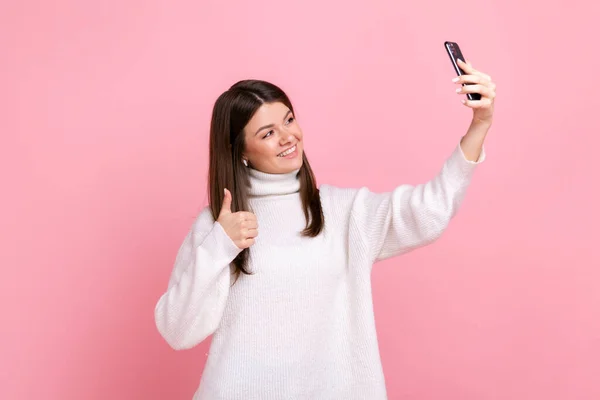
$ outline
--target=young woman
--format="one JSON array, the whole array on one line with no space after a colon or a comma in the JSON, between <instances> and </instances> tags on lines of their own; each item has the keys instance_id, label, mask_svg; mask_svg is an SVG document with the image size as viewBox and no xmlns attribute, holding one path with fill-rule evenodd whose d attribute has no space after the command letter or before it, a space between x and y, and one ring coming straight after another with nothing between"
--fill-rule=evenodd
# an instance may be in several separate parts
<instances>
[{"instance_id":1,"label":"young woman","mask_svg":"<svg viewBox=\"0 0 600 400\"><path fill-rule=\"evenodd\" d=\"M378 347L373 311L370 276L373 263L431 243L442 234L459 207L476 166L484 160L483 143L492 122L495 87L489 76L476 70L470 64L460 63L467 74L457 79L459 93L481 93L482 100L464 102L474 110L472 123L435 178L418 186L401 185L388 193L373 193L366 188L352 189L322 185L318 188L304 149L303 134L290 101L284 92L268 82L251 80L238 82L219 97L214 106L210 132L209 205L200 214L180 247L167 289L156 304L155 317L158 330L173 349L189 349L213 334L210 351L195 399L300 399L304 400L335 399L386 399L386 391Z\"/></svg>"}]
</instances>

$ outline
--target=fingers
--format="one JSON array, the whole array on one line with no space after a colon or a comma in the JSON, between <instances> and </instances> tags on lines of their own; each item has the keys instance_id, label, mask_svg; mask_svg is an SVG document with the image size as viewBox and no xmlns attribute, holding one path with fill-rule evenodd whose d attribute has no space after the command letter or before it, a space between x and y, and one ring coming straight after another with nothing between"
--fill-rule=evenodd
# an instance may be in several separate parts
<instances>
[{"instance_id":1,"label":"fingers","mask_svg":"<svg viewBox=\"0 0 600 400\"><path fill-rule=\"evenodd\" d=\"M230 192L225 188L225 195L218 220L222 227L238 248L243 249L247 248L253 245L255 239L258 235L258 224L256 216L254 213L244 211L232 213L231 208L232 197Z\"/></svg>"},{"instance_id":2,"label":"fingers","mask_svg":"<svg viewBox=\"0 0 600 400\"><path fill-rule=\"evenodd\" d=\"M231 210L232 196L228 189L224 189L224 197L221 210L219 216L225 215L227 214L231 214Z\"/></svg>"},{"instance_id":3,"label":"fingers","mask_svg":"<svg viewBox=\"0 0 600 400\"><path fill-rule=\"evenodd\" d=\"M474 69L471 64L468 60L464 61L459 58L457 58L457 63L460 68L468 74L475 70Z\"/></svg>"},{"instance_id":4,"label":"fingers","mask_svg":"<svg viewBox=\"0 0 600 400\"><path fill-rule=\"evenodd\" d=\"M240 232L240 236L241 236L238 243L238 247L244 249L244 248L248 248L251 246L255 243L255 239L258 235L258 230L255 226L254 228L242 228Z\"/></svg>"},{"instance_id":5,"label":"fingers","mask_svg":"<svg viewBox=\"0 0 600 400\"><path fill-rule=\"evenodd\" d=\"M258 225L257 221L241 221L239 224L239 228L241 232L245 234L246 233L251 230L258 230Z\"/></svg>"},{"instance_id":6,"label":"fingers","mask_svg":"<svg viewBox=\"0 0 600 400\"><path fill-rule=\"evenodd\" d=\"M224 189L224 197L221 210L219 215L232 214L231 206L232 202L232 196L228 189ZM256 221L256 217L253 213L249 212L237 212L236 214L239 219L243 221Z\"/></svg>"},{"instance_id":7,"label":"fingers","mask_svg":"<svg viewBox=\"0 0 600 400\"><path fill-rule=\"evenodd\" d=\"M481 95L481 100L471 100L465 99L461 101L465 106L476 109L492 108L496 94L496 84L494 83L489 75L477 70L467 61L466 63L461 60L458 60L459 67L466 73L453 79L455 83L462 86L456 90L457 94L477 93Z\"/></svg>"},{"instance_id":8,"label":"fingers","mask_svg":"<svg viewBox=\"0 0 600 400\"><path fill-rule=\"evenodd\" d=\"M491 77L488 75L474 68L468 60L467 61L466 63L459 59L458 58L457 62L460 68L464 71L465 71L466 75L477 75L482 77L487 80L491 81Z\"/></svg>"},{"instance_id":9,"label":"fingers","mask_svg":"<svg viewBox=\"0 0 600 400\"><path fill-rule=\"evenodd\" d=\"M492 99L496 97L495 91L488 87L484 85L476 84L469 84L471 85L466 85L459 88L455 91L459 94L474 93L478 93L485 97Z\"/></svg>"},{"instance_id":10,"label":"fingers","mask_svg":"<svg viewBox=\"0 0 600 400\"><path fill-rule=\"evenodd\" d=\"M252 238L249 238L244 240L239 244L241 245L240 248L242 248L242 249L251 247L255 242L256 241Z\"/></svg>"},{"instance_id":11,"label":"fingers","mask_svg":"<svg viewBox=\"0 0 600 400\"><path fill-rule=\"evenodd\" d=\"M256 220L252 220L250 221L242 221L241 224L242 229L258 229L258 223Z\"/></svg>"},{"instance_id":12,"label":"fingers","mask_svg":"<svg viewBox=\"0 0 600 400\"><path fill-rule=\"evenodd\" d=\"M244 233L245 238L256 238L258 235L258 229L246 229Z\"/></svg>"},{"instance_id":13,"label":"fingers","mask_svg":"<svg viewBox=\"0 0 600 400\"><path fill-rule=\"evenodd\" d=\"M241 227L242 234L244 238L255 238L258 234L258 224L255 217L255 219L253 220L246 220L242 222L241 223L240 227Z\"/></svg>"},{"instance_id":14,"label":"fingers","mask_svg":"<svg viewBox=\"0 0 600 400\"><path fill-rule=\"evenodd\" d=\"M255 243L255 239L258 235L258 229L240 229L237 234L234 240L235 243L238 248L243 249L247 248L251 246Z\"/></svg>"},{"instance_id":15,"label":"fingers","mask_svg":"<svg viewBox=\"0 0 600 400\"><path fill-rule=\"evenodd\" d=\"M240 221L256 221L256 216L255 214L248 211L241 211L237 213L237 214Z\"/></svg>"},{"instance_id":16,"label":"fingers","mask_svg":"<svg viewBox=\"0 0 600 400\"><path fill-rule=\"evenodd\" d=\"M482 75L462 75L453 79L454 82L460 84L472 83L477 84L487 85L492 84L491 80L486 77Z\"/></svg>"},{"instance_id":17,"label":"fingers","mask_svg":"<svg viewBox=\"0 0 600 400\"><path fill-rule=\"evenodd\" d=\"M248 212L238 212L239 223L240 241L240 248L247 248L251 246L255 243L255 239L258 235L258 222L256 217L254 213Z\"/></svg>"},{"instance_id":18,"label":"fingers","mask_svg":"<svg viewBox=\"0 0 600 400\"><path fill-rule=\"evenodd\" d=\"M469 99L462 100L463 104L468 107L475 109L479 109L486 108L490 107L492 104L492 100L488 98L483 98L480 100L467 100Z\"/></svg>"}]
</instances>

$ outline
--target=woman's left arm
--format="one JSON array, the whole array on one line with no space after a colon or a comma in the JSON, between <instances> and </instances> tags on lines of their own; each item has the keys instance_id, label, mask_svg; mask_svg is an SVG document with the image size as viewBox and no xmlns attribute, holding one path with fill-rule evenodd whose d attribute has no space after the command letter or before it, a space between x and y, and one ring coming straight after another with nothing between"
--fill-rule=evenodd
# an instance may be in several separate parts
<instances>
[{"instance_id":1,"label":"woman's left arm","mask_svg":"<svg viewBox=\"0 0 600 400\"><path fill-rule=\"evenodd\" d=\"M475 101L464 99L462 101L464 105L473 109L473 116L471 124L466 134L462 139L460 144L466 158L471 161L477 160L483 149L483 144L486 136L492 124L494 109L494 105L496 94L496 85L492 80L490 76L473 68L470 63L458 59L458 63L461 69L467 74L456 78L452 81L461 85L469 83L456 89L457 94L479 93L482 99Z\"/></svg>"},{"instance_id":2,"label":"woman's left arm","mask_svg":"<svg viewBox=\"0 0 600 400\"><path fill-rule=\"evenodd\" d=\"M481 94L481 100L463 100L464 105L473 109L473 118L468 130L437 176L426 183L414 186L402 185L389 193L373 193L364 188L357 192L352 203L350 215L350 238L354 245L368 252L372 261L382 260L428 244L437 239L444 231L460 206L476 166L485 160L484 141L492 123L495 94L495 85L489 76L474 69L471 65L459 61L460 66L467 74L452 80L458 84L463 85L457 90L457 94L476 93Z\"/></svg>"}]
</instances>

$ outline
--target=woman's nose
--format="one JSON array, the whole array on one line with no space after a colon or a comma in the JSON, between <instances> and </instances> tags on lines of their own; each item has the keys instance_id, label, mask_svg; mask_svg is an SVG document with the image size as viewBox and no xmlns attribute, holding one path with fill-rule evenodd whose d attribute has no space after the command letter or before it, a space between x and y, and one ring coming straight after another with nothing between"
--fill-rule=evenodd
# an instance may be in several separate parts
<instances>
[{"instance_id":1,"label":"woman's nose","mask_svg":"<svg viewBox=\"0 0 600 400\"><path fill-rule=\"evenodd\" d=\"M285 144L291 142L293 139L293 134L290 132L283 130L281 133L280 140L280 144Z\"/></svg>"}]
</instances>

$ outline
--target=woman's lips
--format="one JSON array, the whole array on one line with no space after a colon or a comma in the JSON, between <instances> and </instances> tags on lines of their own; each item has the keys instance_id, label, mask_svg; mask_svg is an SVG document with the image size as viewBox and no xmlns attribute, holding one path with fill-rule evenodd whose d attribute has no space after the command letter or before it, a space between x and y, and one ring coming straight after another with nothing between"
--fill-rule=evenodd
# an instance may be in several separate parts
<instances>
[{"instance_id":1,"label":"woman's lips","mask_svg":"<svg viewBox=\"0 0 600 400\"><path fill-rule=\"evenodd\" d=\"M296 157L298 153L297 148L297 144L295 145L283 152L278 155L279 158L284 158L288 159Z\"/></svg>"}]
</instances>

